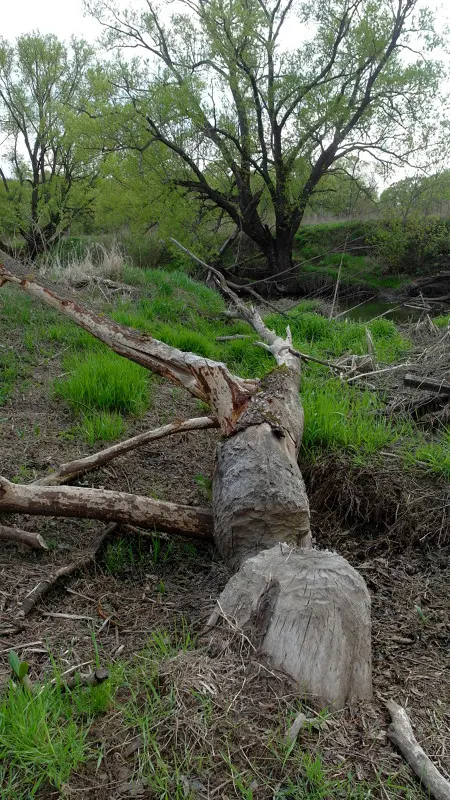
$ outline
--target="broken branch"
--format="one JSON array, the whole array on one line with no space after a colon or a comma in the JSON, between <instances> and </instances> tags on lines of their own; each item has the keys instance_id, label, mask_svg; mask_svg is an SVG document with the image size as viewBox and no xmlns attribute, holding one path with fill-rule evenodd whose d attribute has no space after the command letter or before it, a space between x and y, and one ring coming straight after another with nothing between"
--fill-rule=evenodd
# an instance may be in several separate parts
<instances>
[{"instance_id":1,"label":"broken branch","mask_svg":"<svg viewBox=\"0 0 450 800\"><path fill-rule=\"evenodd\" d=\"M86 457L62 464L56 471L34 481L33 485L48 486L53 486L67 483L83 473L97 468L121 455L126 453L151 441L160 439L168 435L190 431L213 428L217 428L219 424L216 418L209 417L200 417L181 421L177 421L143 433Z\"/></svg>"},{"instance_id":2,"label":"broken branch","mask_svg":"<svg viewBox=\"0 0 450 800\"><path fill-rule=\"evenodd\" d=\"M393 721L388 730L388 736L402 754L424 787L435 800L450 800L450 782L444 778L418 743L414 735L411 723L404 708L391 700L385 704Z\"/></svg>"},{"instance_id":3,"label":"broken branch","mask_svg":"<svg viewBox=\"0 0 450 800\"><path fill-rule=\"evenodd\" d=\"M19 617L26 617L38 603L60 579L69 575L89 565L95 558L97 553L104 541L117 527L117 523L112 523L104 528L91 549L80 559L60 568L50 575L45 580L40 582L25 599L19 612Z\"/></svg>"},{"instance_id":4,"label":"broken branch","mask_svg":"<svg viewBox=\"0 0 450 800\"><path fill-rule=\"evenodd\" d=\"M33 532L26 531L20 528L0 525L0 539L23 544L33 549L42 550L48 550L48 547L41 535Z\"/></svg>"},{"instance_id":5,"label":"broken branch","mask_svg":"<svg viewBox=\"0 0 450 800\"><path fill-rule=\"evenodd\" d=\"M33 485L14 484L0 476L0 511L4 511L49 516L58 516L96 519L115 522L130 523L146 528L153 528L160 531L209 540L212 538L213 523L212 514L209 509L181 505L123 492L77 487L56 486L44 487Z\"/></svg>"}]
</instances>

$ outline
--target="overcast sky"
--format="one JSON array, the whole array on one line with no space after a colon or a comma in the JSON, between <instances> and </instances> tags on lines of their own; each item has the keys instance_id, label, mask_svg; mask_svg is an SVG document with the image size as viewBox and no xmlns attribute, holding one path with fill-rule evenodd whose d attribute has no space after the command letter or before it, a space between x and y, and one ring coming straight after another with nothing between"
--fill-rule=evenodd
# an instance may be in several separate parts
<instances>
[{"instance_id":1,"label":"overcast sky","mask_svg":"<svg viewBox=\"0 0 450 800\"><path fill-rule=\"evenodd\" d=\"M28 33L34 30L38 30L42 33L53 33L61 39L68 40L71 36L82 37L93 43L99 36L103 29L92 17L84 15L83 6L83 0L68 0L63 4L58 0L3 0L0 35L11 41L21 34ZM450 25L450 9L448 0L424 0L424 4L428 5L437 10L437 30L442 31L445 26ZM283 44L289 47L298 47L300 30L294 25L287 28ZM133 5L138 8L144 6L142 0L126 0L128 5ZM438 53L440 57L450 66L450 58L448 54Z\"/></svg>"}]
</instances>

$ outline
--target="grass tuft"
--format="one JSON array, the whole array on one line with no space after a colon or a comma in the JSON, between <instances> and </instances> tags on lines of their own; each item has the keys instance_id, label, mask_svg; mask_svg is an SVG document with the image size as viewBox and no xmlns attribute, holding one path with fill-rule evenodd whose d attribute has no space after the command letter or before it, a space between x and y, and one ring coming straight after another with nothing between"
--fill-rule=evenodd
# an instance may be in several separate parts
<instances>
[{"instance_id":1,"label":"grass tuft","mask_svg":"<svg viewBox=\"0 0 450 800\"><path fill-rule=\"evenodd\" d=\"M93 351L82 357L73 355L65 359L64 365L70 376L66 378L55 380L55 394L64 399L78 412L83 411L121 412L127 414L139 415L150 406L150 397L149 374L144 368L109 351L99 352Z\"/></svg>"}]
</instances>

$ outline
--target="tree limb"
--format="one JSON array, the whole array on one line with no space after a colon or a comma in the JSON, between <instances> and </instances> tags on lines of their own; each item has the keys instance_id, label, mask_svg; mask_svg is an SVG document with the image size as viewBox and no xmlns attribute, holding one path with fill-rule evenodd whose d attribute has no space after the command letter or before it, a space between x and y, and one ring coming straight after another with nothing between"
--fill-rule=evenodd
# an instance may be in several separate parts
<instances>
[{"instance_id":1,"label":"tree limb","mask_svg":"<svg viewBox=\"0 0 450 800\"><path fill-rule=\"evenodd\" d=\"M28 531L15 527L0 525L0 540L13 541L11 542L24 544L32 549L43 550L48 550L48 547L41 535L33 532Z\"/></svg>"},{"instance_id":2,"label":"tree limb","mask_svg":"<svg viewBox=\"0 0 450 800\"><path fill-rule=\"evenodd\" d=\"M181 421L177 421L143 433L93 454L61 465L58 469L50 474L33 481L33 485L48 486L53 486L67 483L83 473L99 467L115 458L149 442L160 439L168 435L203 429L217 428L219 424L215 418L209 417L200 417Z\"/></svg>"},{"instance_id":3,"label":"tree limb","mask_svg":"<svg viewBox=\"0 0 450 800\"><path fill-rule=\"evenodd\" d=\"M450 800L450 782L444 778L420 746L415 738L411 724L404 708L390 699L386 704L393 723L389 726L388 733L389 738L401 752L420 781L425 788L435 800Z\"/></svg>"},{"instance_id":4,"label":"tree limb","mask_svg":"<svg viewBox=\"0 0 450 800\"><path fill-rule=\"evenodd\" d=\"M243 379L230 373L225 364L190 353L179 350L158 340L147 334L142 334L130 328L120 325L81 306L75 301L62 298L50 289L26 277L19 278L0 265L0 286L7 282L13 283L30 295L59 311L107 345L115 352L137 363L184 388L191 394L209 404L218 418L223 433L231 433L240 410L244 410L249 400L258 390L260 381Z\"/></svg>"},{"instance_id":5,"label":"tree limb","mask_svg":"<svg viewBox=\"0 0 450 800\"><path fill-rule=\"evenodd\" d=\"M80 487L44 487L33 485L13 484L0 475L0 511L46 516L88 518L134 524L146 528L207 540L212 538L213 523L212 512L208 509L171 503L122 492Z\"/></svg>"},{"instance_id":6,"label":"tree limb","mask_svg":"<svg viewBox=\"0 0 450 800\"><path fill-rule=\"evenodd\" d=\"M88 566L94 560L99 549L107 537L117 529L117 523L112 523L105 527L94 543L93 547L80 559L57 569L44 580L40 582L24 600L18 615L21 617L26 617L38 603L55 585L60 579Z\"/></svg>"}]
</instances>

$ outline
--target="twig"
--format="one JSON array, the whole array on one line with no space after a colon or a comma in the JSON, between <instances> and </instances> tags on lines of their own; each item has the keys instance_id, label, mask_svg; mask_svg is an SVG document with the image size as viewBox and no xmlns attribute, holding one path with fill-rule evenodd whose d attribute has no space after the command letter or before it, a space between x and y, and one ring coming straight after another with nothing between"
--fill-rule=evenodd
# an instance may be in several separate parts
<instances>
[{"instance_id":1,"label":"twig","mask_svg":"<svg viewBox=\"0 0 450 800\"><path fill-rule=\"evenodd\" d=\"M385 704L393 721L388 730L388 736L405 758L421 783L435 800L450 800L450 782L444 778L426 754L415 738L411 724L404 708L390 700Z\"/></svg>"},{"instance_id":2,"label":"twig","mask_svg":"<svg viewBox=\"0 0 450 800\"><path fill-rule=\"evenodd\" d=\"M362 373L358 374L346 379L346 382L349 383L362 378L392 371L410 366L409 362L401 364L395 365L377 370L369 371L371 372Z\"/></svg>"},{"instance_id":3,"label":"twig","mask_svg":"<svg viewBox=\"0 0 450 800\"><path fill-rule=\"evenodd\" d=\"M342 269L344 256L346 250L348 238L347 234L345 241L340 261L336 283L332 304L330 311L329 318L332 319L334 314L334 310L337 298L338 292L341 276Z\"/></svg>"},{"instance_id":4,"label":"twig","mask_svg":"<svg viewBox=\"0 0 450 800\"><path fill-rule=\"evenodd\" d=\"M31 611L38 603L62 577L68 576L90 564L95 558L97 553L105 539L117 529L117 523L111 523L105 527L97 539L92 549L79 560L71 563L58 569L46 579L38 584L26 599L25 599L19 612L19 616L23 617L28 615Z\"/></svg>"},{"instance_id":5,"label":"twig","mask_svg":"<svg viewBox=\"0 0 450 800\"><path fill-rule=\"evenodd\" d=\"M6 540L24 544L32 549L41 550L47 550L49 549L45 541L41 535L33 532L26 531L20 528L0 525L0 540Z\"/></svg>"},{"instance_id":6,"label":"twig","mask_svg":"<svg viewBox=\"0 0 450 800\"><path fill-rule=\"evenodd\" d=\"M160 439L168 435L189 431L200 430L218 427L220 423L213 417L199 417L181 421L177 421L143 433L121 442L92 455L63 464L54 472L33 482L38 485L51 486L66 483L83 473L99 467L115 458L149 442Z\"/></svg>"}]
</instances>

